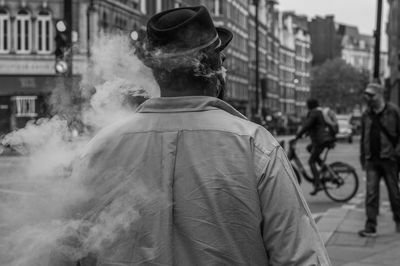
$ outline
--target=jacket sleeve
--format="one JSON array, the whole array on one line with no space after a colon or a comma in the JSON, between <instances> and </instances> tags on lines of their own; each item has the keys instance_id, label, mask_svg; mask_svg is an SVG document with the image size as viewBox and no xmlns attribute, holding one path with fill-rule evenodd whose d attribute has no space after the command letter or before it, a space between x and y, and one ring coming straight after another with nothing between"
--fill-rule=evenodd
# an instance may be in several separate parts
<instances>
[{"instance_id":1,"label":"jacket sleeve","mask_svg":"<svg viewBox=\"0 0 400 266\"><path fill-rule=\"evenodd\" d=\"M301 138L302 135L307 132L312 128L315 123L317 118L317 114L315 111L311 111L306 119L303 124L300 130L296 135L297 138Z\"/></svg>"},{"instance_id":2,"label":"jacket sleeve","mask_svg":"<svg viewBox=\"0 0 400 266\"><path fill-rule=\"evenodd\" d=\"M262 235L267 255L269 259L270 265L293 266L307 266L312 265L321 266L326 266L331 265L325 248L314 221L300 189L295 178L294 173L284 152L281 147L276 147L267 157L264 173L258 183L258 190L261 202L262 220Z\"/></svg>"},{"instance_id":3,"label":"jacket sleeve","mask_svg":"<svg viewBox=\"0 0 400 266\"><path fill-rule=\"evenodd\" d=\"M399 156L400 154L400 109L396 107L395 109L396 121L396 136L397 141L395 149L396 155Z\"/></svg>"},{"instance_id":4,"label":"jacket sleeve","mask_svg":"<svg viewBox=\"0 0 400 266\"><path fill-rule=\"evenodd\" d=\"M361 118L361 124L360 141L360 162L363 167L365 164L365 154L364 143L365 125L365 114L363 114Z\"/></svg>"}]
</instances>

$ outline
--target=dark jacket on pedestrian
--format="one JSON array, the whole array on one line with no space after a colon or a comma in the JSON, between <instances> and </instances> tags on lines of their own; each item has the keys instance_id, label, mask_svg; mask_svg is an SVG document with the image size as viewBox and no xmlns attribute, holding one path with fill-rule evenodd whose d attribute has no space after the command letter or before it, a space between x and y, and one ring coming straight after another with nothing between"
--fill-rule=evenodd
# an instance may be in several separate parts
<instances>
[{"instance_id":1,"label":"dark jacket on pedestrian","mask_svg":"<svg viewBox=\"0 0 400 266\"><path fill-rule=\"evenodd\" d=\"M378 117L381 124L388 132L393 139L398 140L393 144L384 133L380 129L380 159L387 159L396 160L396 156L400 155L400 147L399 143L400 129L400 112L399 108L395 105L391 103L386 103L384 109L379 114L374 114L370 108L365 111L362 116L361 123L361 132L360 151L361 161L362 163L372 158L370 146L371 141L375 141L370 139L371 127L373 120L374 115Z\"/></svg>"},{"instance_id":2,"label":"dark jacket on pedestrian","mask_svg":"<svg viewBox=\"0 0 400 266\"><path fill-rule=\"evenodd\" d=\"M297 137L300 137L307 132L308 132L311 139L312 143L316 145L320 145L325 143L334 141L334 137L330 134L329 127L324 120L322 112L317 108L313 108L308 112L307 117L301 129L297 134Z\"/></svg>"}]
</instances>

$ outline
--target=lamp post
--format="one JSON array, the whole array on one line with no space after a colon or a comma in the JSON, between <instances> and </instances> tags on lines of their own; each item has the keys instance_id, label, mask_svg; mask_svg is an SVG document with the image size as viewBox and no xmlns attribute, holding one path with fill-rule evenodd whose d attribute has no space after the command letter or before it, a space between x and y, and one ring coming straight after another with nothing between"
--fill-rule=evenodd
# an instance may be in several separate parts
<instances>
[{"instance_id":1,"label":"lamp post","mask_svg":"<svg viewBox=\"0 0 400 266\"><path fill-rule=\"evenodd\" d=\"M295 75L294 81L293 79L294 89L294 111L296 115L299 115L299 113L297 109L298 109L297 106L297 100L298 96L299 96L297 92L297 88L299 81L299 80Z\"/></svg>"},{"instance_id":2,"label":"lamp post","mask_svg":"<svg viewBox=\"0 0 400 266\"><path fill-rule=\"evenodd\" d=\"M72 23L73 17L72 13L73 11L72 0L64 0L64 19L66 23L66 30L67 44L69 49L66 58L66 60L68 67L66 74L67 77L72 77L73 72L72 71L73 54L72 51Z\"/></svg>"},{"instance_id":3,"label":"lamp post","mask_svg":"<svg viewBox=\"0 0 400 266\"><path fill-rule=\"evenodd\" d=\"M259 0L253 0L253 4L255 7L255 90L255 99L255 115L257 119L261 119L262 114L263 102L263 95L260 95L260 85L259 80L260 82L259 73ZM279 3L275 0L266 0L266 3L269 7L273 7L275 4Z\"/></svg>"},{"instance_id":4,"label":"lamp post","mask_svg":"<svg viewBox=\"0 0 400 266\"><path fill-rule=\"evenodd\" d=\"M255 98L256 104L255 102L255 107L256 117L261 118L260 98L259 79L259 19L258 15L259 11L259 0L253 0L253 3L255 7L255 61L256 67L255 65L256 70L255 75Z\"/></svg>"},{"instance_id":5,"label":"lamp post","mask_svg":"<svg viewBox=\"0 0 400 266\"><path fill-rule=\"evenodd\" d=\"M380 47L381 27L382 7L382 0L378 0L377 5L377 14L376 29L374 33L375 40L374 57L374 68L373 77L376 82L380 83Z\"/></svg>"},{"instance_id":6,"label":"lamp post","mask_svg":"<svg viewBox=\"0 0 400 266\"><path fill-rule=\"evenodd\" d=\"M93 40L94 35L93 33L93 29L95 22L95 21L93 18L96 12L96 9L94 4L94 0L90 0L86 15L87 15L87 57L90 58L91 56L91 47Z\"/></svg>"}]
</instances>

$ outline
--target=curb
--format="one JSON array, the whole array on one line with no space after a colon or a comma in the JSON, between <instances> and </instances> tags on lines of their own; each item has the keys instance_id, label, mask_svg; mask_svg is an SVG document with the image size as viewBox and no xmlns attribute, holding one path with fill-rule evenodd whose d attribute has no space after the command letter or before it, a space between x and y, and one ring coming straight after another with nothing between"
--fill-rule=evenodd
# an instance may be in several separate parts
<instances>
[{"instance_id":1,"label":"curb","mask_svg":"<svg viewBox=\"0 0 400 266\"><path fill-rule=\"evenodd\" d=\"M317 223L317 227L320 233L322 239L325 245L326 245L340 225L341 225L350 209L341 208L340 206L339 208L335 207L337 208L332 208L327 211Z\"/></svg>"}]
</instances>

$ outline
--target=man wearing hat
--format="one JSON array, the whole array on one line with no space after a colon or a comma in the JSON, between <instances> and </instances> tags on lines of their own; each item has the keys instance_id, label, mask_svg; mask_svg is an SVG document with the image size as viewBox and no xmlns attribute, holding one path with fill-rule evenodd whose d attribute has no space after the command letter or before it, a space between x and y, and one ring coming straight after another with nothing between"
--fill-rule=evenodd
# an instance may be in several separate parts
<instances>
[{"instance_id":1,"label":"man wearing hat","mask_svg":"<svg viewBox=\"0 0 400 266\"><path fill-rule=\"evenodd\" d=\"M388 190L394 220L396 224L396 232L400 233L400 197L398 181L398 157L400 154L400 147L399 143L400 139L400 112L398 107L393 104L385 102L384 95L384 87L377 83L369 83L364 92L364 98L369 108L363 113L361 123L360 159L363 170L365 168L367 173L366 192L366 212L367 218L364 229L358 232L361 237L372 236L376 236L377 216L379 212L379 199L380 181L383 177Z\"/></svg>"},{"instance_id":2,"label":"man wearing hat","mask_svg":"<svg viewBox=\"0 0 400 266\"><path fill-rule=\"evenodd\" d=\"M171 9L157 14L150 19L147 26L147 40L143 44L139 55L143 62L151 68L160 87L161 97L148 99L124 122L106 129L93 140L84 157L93 173L94 180L108 182L116 176L122 181L127 180L120 189L130 191L131 182L137 182L144 194L131 193L127 200L138 196L137 216L129 226L117 232L122 235L107 242L107 246L96 250L96 259L100 265L205 265L291 265L295 266L330 265L329 259L310 212L298 185L293 171L282 148L266 129L249 121L231 106L221 99L225 88L225 82L222 52L232 39L232 33L227 29L215 27L208 11L204 6ZM116 196L122 193L113 192Z\"/></svg>"}]
</instances>

